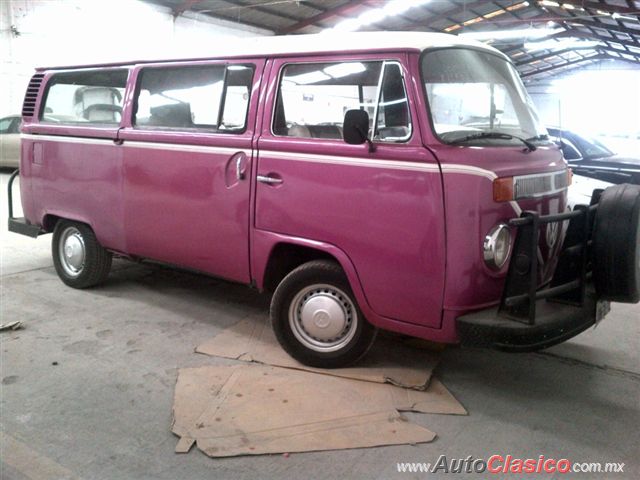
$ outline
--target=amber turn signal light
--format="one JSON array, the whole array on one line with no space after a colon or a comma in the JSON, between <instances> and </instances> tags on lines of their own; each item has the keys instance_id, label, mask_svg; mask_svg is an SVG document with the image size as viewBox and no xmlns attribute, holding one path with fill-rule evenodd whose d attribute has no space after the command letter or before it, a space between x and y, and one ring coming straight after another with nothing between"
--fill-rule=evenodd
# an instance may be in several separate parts
<instances>
[{"instance_id":1,"label":"amber turn signal light","mask_svg":"<svg viewBox=\"0 0 640 480\"><path fill-rule=\"evenodd\" d=\"M512 201L514 198L514 182L513 177L494 178L493 185L493 197L494 201L499 202Z\"/></svg>"}]
</instances>

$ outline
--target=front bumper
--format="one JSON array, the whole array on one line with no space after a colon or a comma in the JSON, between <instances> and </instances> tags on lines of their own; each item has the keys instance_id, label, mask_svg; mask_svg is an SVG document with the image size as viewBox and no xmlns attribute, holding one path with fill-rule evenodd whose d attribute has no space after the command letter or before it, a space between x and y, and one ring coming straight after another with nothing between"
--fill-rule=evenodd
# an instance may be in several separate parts
<instances>
[{"instance_id":1,"label":"front bumper","mask_svg":"<svg viewBox=\"0 0 640 480\"><path fill-rule=\"evenodd\" d=\"M598 300L592 287L588 286L584 304L580 306L564 303L558 303L541 299L536 301L536 315L534 324L526 324L499 316L497 307L490 308L471 313L458 317L457 322L458 334L463 345L473 347L483 347L512 352L523 352L539 350L562 342L580 333L593 325L608 313L610 306L609 302Z\"/></svg>"},{"instance_id":2,"label":"front bumper","mask_svg":"<svg viewBox=\"0 0 640 480\"><path fill-rule=\"evenodd\" d=\"M510 220L509 225L518 229L500 304L496 307L465 314L456 319L457 333L463 346L488 347L508 351L531 351L552 346L580 333L602 319L610 309L609 302L598 299L592 283L592 234L601 191L595 191L590 206L579 205L571 212L553 215L542 216L534 212L523 212L520 218ZM542 225L558 223L569 222L553 279L547 287L538 290L538 260L539 256L538 245Z\"/></svg>"}]
</instances>

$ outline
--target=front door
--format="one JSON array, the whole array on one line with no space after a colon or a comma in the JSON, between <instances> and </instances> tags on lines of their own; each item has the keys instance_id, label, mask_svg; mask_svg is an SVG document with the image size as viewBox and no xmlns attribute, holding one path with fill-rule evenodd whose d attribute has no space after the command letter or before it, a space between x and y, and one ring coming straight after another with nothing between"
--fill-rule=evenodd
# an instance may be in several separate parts
<instances>
[{"instance_id":1,"label":"front door","mask_svg":"<svg viewBox=\"0 0 640 480\"><path fill-rule=\"evenodd\" d=\"M252 142L257 106L257 94L264 61L204 62L186 64L164 64L144 66L136 69L136 94L131 103L131 124L122 129L119 136L124 150L124 181L126 244L128 253L202 271L233 280L248 283L250 279L248 250L250 190L249 175L253 156Z\"/></svg>"},{"instance_id":2,"label":"front door","mask_svg":"<svg viewBox=\"0 0 640 480\"><path fill-rule=\"evenodd\" d=\"M368 55L274 61L269 91L259 146L255 228L328 243L341 249L353 263L370 307L379 316L434 328L440 326L444 277L444 217L440 169L433 155L423 147L418 130L418 116L406 78L406 55L397 54L381 56ZM347 145L343 139L343 120L345 111L359 109L368 112L375 151L369 151L367 145Z\"/></svg>"}]
</instances>

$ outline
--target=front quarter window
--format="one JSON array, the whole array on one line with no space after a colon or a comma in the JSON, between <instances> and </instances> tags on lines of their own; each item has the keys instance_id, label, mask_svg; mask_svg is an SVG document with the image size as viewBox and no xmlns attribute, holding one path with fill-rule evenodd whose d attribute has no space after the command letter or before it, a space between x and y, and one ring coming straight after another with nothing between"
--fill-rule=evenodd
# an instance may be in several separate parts
<instances>
[{"instance_id":1,"label":"front quarter window","mask_svg":"<svg viewBox=\"0 0 640 480\"><path fill-rule=\"evenodd\" d=\"M434 130L437 136L445 143L455 142L473 135L480 142L509 142L508 135L534 141L547 141L546 131L539 120L530 98L526 92L514 67L506 60L494 54L478 50L455 48L449 48L424 52L421 62L421 70ZM493 134L504 134L501 138L488 136L481 139L482 133Z\"/></svg>"}]
</instances>

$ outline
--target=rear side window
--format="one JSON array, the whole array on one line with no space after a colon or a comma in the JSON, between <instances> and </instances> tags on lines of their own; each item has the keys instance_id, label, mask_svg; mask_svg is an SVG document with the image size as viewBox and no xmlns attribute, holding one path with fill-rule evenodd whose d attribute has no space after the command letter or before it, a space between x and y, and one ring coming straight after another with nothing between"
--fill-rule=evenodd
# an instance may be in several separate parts
<instances>
[{"instance_id":1,"label":"rear side window","mask_svg":"<svg viewBox=\"0 0 640 480\"><path fill-rule=\"evenodd\" d=\"M343 122L345 113L352 109L366 110L370 120L369 136L380 141L404 141L411 136L411 124L407 98L400 66L396 63L379 61L369 62L348 61L350 62L312 64L291 64L283 67L274 117L273 130L274 135L312 138L343 139Z\"/></svg>"},{"instance_id":2,"label":"rear side window","mask_svg":"<svg viewBox=\"0 0 640 480\"><path fill-rule=\"evenodd\" d=\"M119 124L121 119L123 98L129 70L124 69L110 70L65 72L53 75L49 80L41 113L41 121L54 123L91 124Z\"/></svg>"},{"instance_id":3,"label":"rear side window","mask_svg":"<svg viewBox=\"0 0 640 480\"><path fill-rule=\"evenodd\" d=\"M223 133L242 133L245 128L253 75L253 67L242 65L211 65L201 66L148 68L142 70L136 100L135 125L140 128L183 129L203 129Z\"/></svg>"}]
</instances>

